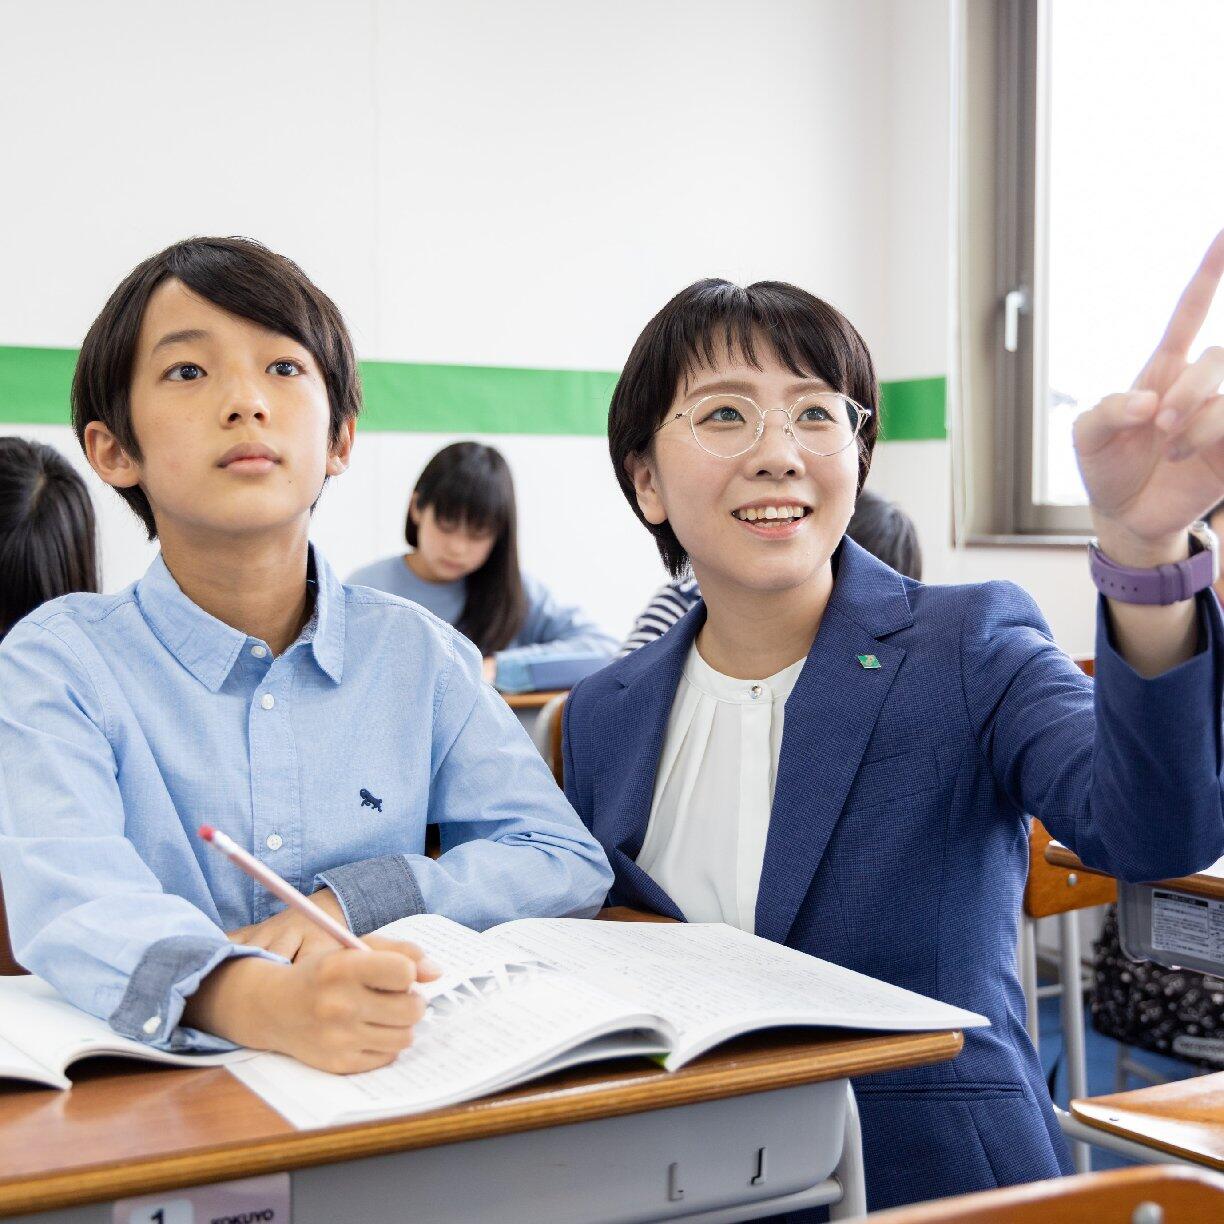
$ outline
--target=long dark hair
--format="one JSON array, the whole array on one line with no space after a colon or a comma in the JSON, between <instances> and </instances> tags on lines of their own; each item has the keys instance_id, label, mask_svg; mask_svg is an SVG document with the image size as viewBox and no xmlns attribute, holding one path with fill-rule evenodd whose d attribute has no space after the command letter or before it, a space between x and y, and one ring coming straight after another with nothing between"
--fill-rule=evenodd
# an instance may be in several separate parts
<instances>
[{"instance_id":1,"label":"long dark hair","mask_svg":"<svg viewBox=\"0 0 1224 1224\"><path fill-rule=\"evenodd\" d=\"M94 512L86 485L70 464L53 447L15 437L0 437L0 639L25 615L48 600L77 591L97 591L99 586L96 553Z\"/></svg>"},{"instance_id":2,"label":"long dark hair","mask_svg":"<svg viewBox=\"0 0 1224 1224\"><path fill-rule=\"evenodd\" d=\"M426 465L415 485L413 496L418 513L431 506L439 521L495 534L495 542L485 564L466 578L466 602L456 628L471 640L485 657L507 647L522 627L527 611L518 557L516 505L512 478L506 459L495 448L474 442L459 442L441 449ZM410 504L405 526L405 539L410 547L417 548L418 535Z\"/></svg>"}]
</instances>

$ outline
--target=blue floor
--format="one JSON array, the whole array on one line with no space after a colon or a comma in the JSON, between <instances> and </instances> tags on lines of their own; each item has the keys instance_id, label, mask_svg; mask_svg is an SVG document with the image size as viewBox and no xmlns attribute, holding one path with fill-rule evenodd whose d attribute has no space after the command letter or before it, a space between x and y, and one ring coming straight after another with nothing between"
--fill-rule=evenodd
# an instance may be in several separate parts
<instances>
[{"instance_id":1,"label":"blue floor","mask_svg":"<svg viewBox=\"0 0 1224 1224\"><path fill-rule=\"evenodd\" d=\"M1116 1061L1120 1043L1098 1033L1087 1018L1086 1003L1086 1052L1088 1096L1112 1094L1115 1090ZM1048 1077L1062 1048L1059 1020L1059 1000L1056 996L1040 1000L1040 1040L1039 1051L1043 1067ZM1129 1057L1170 1080L1186 1078L1201 1073L1196 1067L1179 1060L1131 1047ZM1092 1148L1092 1169L1120 1168L1134 1163L1119 1155L1099 1148ZM1060 1065L1053 1095L1056 1103L1064 1109L1068 1106L1067 1082L1064 1063ZM1130 1077L1126 1085L1127 1091L1147 1086L1148 1081Z\"/></svg>"}]
</instances>

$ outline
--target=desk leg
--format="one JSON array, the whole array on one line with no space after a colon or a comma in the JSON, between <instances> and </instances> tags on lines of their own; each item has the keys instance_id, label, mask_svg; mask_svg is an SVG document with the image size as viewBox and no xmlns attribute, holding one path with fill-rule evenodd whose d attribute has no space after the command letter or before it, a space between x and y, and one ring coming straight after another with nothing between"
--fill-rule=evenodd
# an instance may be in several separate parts
<instances>
[{"instance_id":1,"label":"desk leg","mask_svg":"<svg viewBox=\"0 0 1224 1224\"><path fill-rule=\"evenodd\" d=\"M1036 923L1022 911L1020 917L1019 946L1018 950L1020 979L1026 1004L1026 1029L1035 1048L1039 1048L1039 1000L1037 987L1036 938Z\"/></svg>"},{"instance_id":2,"label":"desk leg","mask_svg":"<svg viewBox=\"0 0 1224 1224\"><path fill-rule=\"evenodd\" d=\"M846 1088L847 1097L844 1140L841 1158L833 1175L842 1187L842 1198L830 1208L830 1220L851 1219L863 1215L867 1212L862 1140L859 1112L852 1086L848 1081Z\"/></svg>"},{"instance_id":3,"label":"desk leg","mask_svg":"<svg viewBox=\"0 0 1224 1224\"><path fill-rule=\"evenodd\" d=\"M1061 984L1060 1005L1064 1055L1070 1100L1087 1097L1084 1014L1079 932L1077 911L1072 910L1059 914L1060 942L1060 974ZM1072 1139L1072 1154L1077 1174L1091 1171L1091 1151L1090 1146Z\"/></svg>"}]
</instances>

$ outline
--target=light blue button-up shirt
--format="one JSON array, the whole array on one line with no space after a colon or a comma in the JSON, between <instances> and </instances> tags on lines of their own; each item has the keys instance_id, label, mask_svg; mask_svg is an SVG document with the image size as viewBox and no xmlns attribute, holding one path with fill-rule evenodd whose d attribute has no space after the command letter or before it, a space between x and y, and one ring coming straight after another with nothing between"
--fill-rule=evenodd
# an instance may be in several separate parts
<instances>
[{"instance_id":1,"label":"light blue button-up shirt","mask_svg":"<svg viewBox=\"0 0 1224 1224\"><path fill-rule=\"evenodd\" d=\"M14 628L0 646L0 870L15 957L86 1011L108 1019L117 1032L167 1049L224 1049L226 1042L178 1025L186 1000L209 971L228 956L269 954L229 943L223 932L266 919L283 906L195 836L199 823L212 823L305 893L328 883L359 935L411 912L438 912L477 929L525 915L592 915L612 879L603 851L578 821L510 709L481 678L481 659L469 642L427 611L386 593L342 586L316 550L312 552L314 612L297 641L280 656L197 607L183 594L159 556L139 583L115 595L74 594L43 605ZM427 822L439 825L444 854L435 861L423 854Z\"/></svg>"}]
</instances>

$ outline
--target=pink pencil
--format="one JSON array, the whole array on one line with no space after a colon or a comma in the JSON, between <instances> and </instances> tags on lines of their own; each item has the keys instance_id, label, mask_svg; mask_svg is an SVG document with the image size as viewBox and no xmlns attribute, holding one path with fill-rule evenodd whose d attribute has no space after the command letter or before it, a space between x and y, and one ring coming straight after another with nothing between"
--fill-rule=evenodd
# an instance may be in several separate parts
<instances>
[{"instance_id":1,"label":"pink pencil","mask_svg":"<svg viewBox=\"0 0 1224 1224\"><path fill-rule=\"evenodd\" d=\"M278 898L297 910L345 946L360 951L370 951L368 947L352 933L269 868L261 863L222 832L209 825L201 825L198 830L199 836Z\"/></svg>"}]
</instances>

